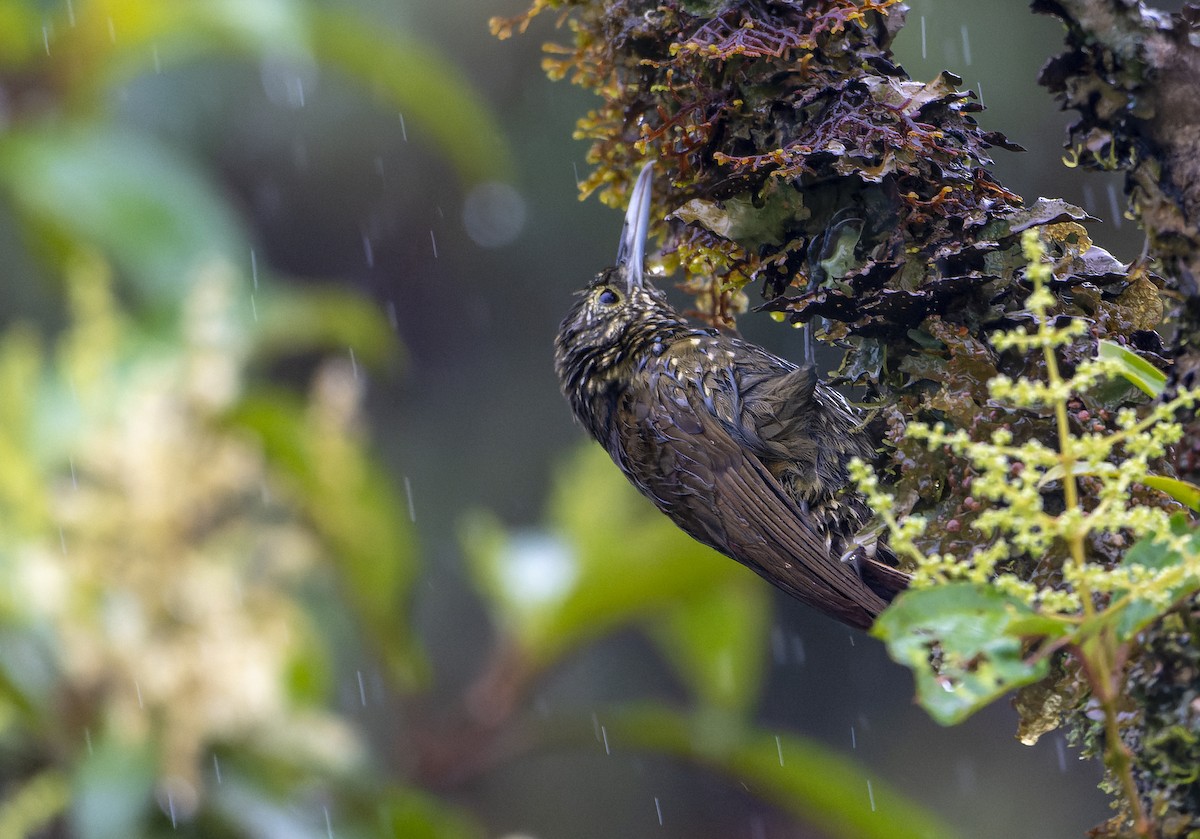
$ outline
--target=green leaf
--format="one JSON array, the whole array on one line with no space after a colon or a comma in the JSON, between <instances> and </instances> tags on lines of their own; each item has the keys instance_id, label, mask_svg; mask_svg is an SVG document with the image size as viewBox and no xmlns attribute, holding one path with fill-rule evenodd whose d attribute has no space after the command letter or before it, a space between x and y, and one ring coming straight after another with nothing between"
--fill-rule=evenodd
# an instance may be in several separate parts
<instances>
[{"instance_id":1,"label":"green leaf","mask_svg":"<svg viewBox=\"0 0 1200 839\"><path fill-rule=\"evenodd\" d=\"M1154 600L1129 596L1129 600L1118 613L1116 632L1119 640L1126 641L1154 622L1176 602L1200 589L1200 527L1196 527L1186 514L1178 513L1170 519L1170 536L1187 538L1190 542L1185 556L1153 534L1142 538L1129 548L1121 562L1121 567L1128 568L1138 567L1155 570L1164 570L1187 563L1191 570L1182 580L1158 593L1160 597Z\"/></svg>"},{"instance_id":2,"label":"green leaf","mask_svg":"<svg viewBox=\"0 0 1200 839\"><path fill-rule=\"evenodd\" d=\"M376 304L360 295L335 287L318 288L308 287L299 291L280 285L265 286L256 303L258 322L253 335L256 355L267 360L312 351L346 351L352 348L356 362L378 366L399 359L400 342Z\"/></svg>"},{"instance_id":3,"label":"green leaf","mask_svg":"<svg viewBox=\"0 0 1200 839\"><path fill-rule=\"evenodd\" d=\"M388 661L390 671L402 687L414 687L426 678L426 667L409 624L407 603L418 569L406 504L384 471L357 440L321 419L320 411L306 409L291 393L262 389L246 397L229 418L232 423L258 434L268 458L333 553L346 593L374 643Z\"/></svg>"},{"instance_id":4,"label":"green leaf","mask_svg":"<svg viewBox=\"0 0 1200 839\"><path fill-rule=\"evenodd\" d=\"M485 595L499 621L505 625L534 666L546 666L560 656L622 624L660 614L665 607L720 587L743 585L752 573L688 537L635 491L599 447L588 444L558 475L550 506L551 533L509 533L492 517L478 512L464 522L463 541L477 587Z\"/></svg>"},{"instance_id":5,"label":"green leaf","mask_svg":"<svg viewBox=\"0 0 1200 839\"><path fill-rule=\"evenodd\" d=\"M1140 479L1143 484L1166 494L1195 511L1200 512L1200 486L1182 480L1161 476L1148 476Z\"/></svg>"},{"instance_id":6,"label":"green leaf","mask_svg":"<svg viewBox=\"0 0 1200 839\"><path fill-rule=\"evenodd\" d=\"M511 151L494 114L457 65L446 60L428 44L405 33L353 21L344 14L312 8L312 33L314 54L320 63L340 70L361 83L390 106L399 110L419 133L427 134L430 147L445 155L464 179L471 182L512 179L513 165Z\"/></svg>"},{"instance_id":7,"label":"green leaf","mask_svg":"<svg viewBox=\"0 0 1200 839\"><path fill-rule=\"evenodd\" d=\"M216 260L238 265L249 251L230 208L190 162L146 135L98 126L52 124L28 127L0 135L0 185L27 221L42 235L43 248L61 260L71 247L85 244L102 249L132 279L149 303L174 306L182 300L197 269Z\"/></svg>"},{"instance_id":8,"label":"green leaf","mask_svg":"<svg viewBox=\"0 0 1200 839\"><path fill-rule=\"evenodd\" d=\"M1120 365L1120 372L1129 382L1151 397L1159 397L1165 388L1166 376L1142 357L1126 347L1109 340L1101 339L1099 343L1099 358L1115 359Z\"/></svg>"},{"instance_id":9,"label":"green leaf","mask_svg":"<svg viewBox=\"0 0 1200 839\"><path fill-rule=\"evenodd\" d=\"M1067 629L1057 622L1040 616L1023 602L980 584L958 582L903 593L879 618L871 633L884 640L893 659L915 671L919 702L935 720L944 725L956 724L1010 690L1043 678L1049 665L1043 657L1027 661L1023 654L1023 638L1062 635Z\"/></svg>"},{"instance_id":10,"label":"green leaf","mask_svg":"<svg viewBox=\"0 0 1200 839\"><path fill-rule=\"evenodd\" d=\"M484 832L477 824L462 813L450 808L446 803L424 793L408 789L392 790L378 806L382 833L374 834L397 839L482 839Z\"/></svg>"},{"instance_id":11,"label":"green leaf","mask_svg":"<svg viewBox=\"0 0 1200 839\"><path fill-rule=\"evenodd\" d=\"M71 55L73 72L67 75L74 97L87 103L102 98L104 88L120 87L136 75L161 72L161 68L200 58L226 59L232 56L292 58L345 74L387 107L404 115L411 135L426 140L430 148L447 157L467 183L511 179L514 168L510 149L494 113L460 68L435 49L431 43L403 31L357 19L343 8L328 9L322 4L297 0L201 0L155 0L109 0L85 5L72 26L62 19L58 31L64 33L51 54Z\"/></svg>"},{"instance_id":12,"label":"green leaf","mask_svg":"<svg viewBox=\"0 0 1200 839\"><path fill-rule=\"evenodd\" d=\"M955 835L947 826L883 782L871 778L870 771L815 742L790 734L777 734L746 726L739 716L711 711L688 715L656 704L602 714L602 721L610 748L617 752L631 748L674 756L722 774L734 783L818 829L824 835L849 839L943 839ZM663 819L671 818L668 808Z\"/></svg>"},{"instance_id":13,"label":"green leaf","mask_svg":"<svg viewBox=\"0 0 1200 839\"><path fill-rule=\"evenodd\" d=\"M93 738L92 747L77 765L73 781L74 789L70 809L71 835L86 839L123 839L143 835L142 827L152 803L156 769L155 749L148 743L132 744L110 734Z\"/></svg>"},{"instance_id":14,"label":"green leaf","mask_svg":"<svg viewBox=\"0 0 1200 839\"><path fill-rule=\"evenodd\" d=\"M0 837L28 837L49 835L50 823L65 810L70 801L70 786L66 777L58 770L49 769L29 778L16 779L11 777L7 779L3 796L0 800Z\"/></svg>"},{"instance_id":15,"label":"green leaf","mask_svg":"<svg viewBox=\"0 0 1200 839\"><path fill-rule=\"evenodd\" d=\"M703 703L730 711L747 712L758 697L762 684L771 612L769 589L747 575L741 575L727 585L700 592L669 607L665 615L651 622L652 636L664 651L667 658Z\"/></svg>"}]
</instances>

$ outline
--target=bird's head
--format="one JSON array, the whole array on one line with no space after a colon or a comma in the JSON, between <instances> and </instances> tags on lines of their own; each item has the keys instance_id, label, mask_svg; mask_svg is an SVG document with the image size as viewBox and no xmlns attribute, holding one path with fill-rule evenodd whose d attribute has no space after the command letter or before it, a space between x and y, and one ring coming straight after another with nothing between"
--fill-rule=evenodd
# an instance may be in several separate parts
<instances>
[{"instance_id":1,"label":"bird's head","mask_svg":"<svg viewBox=\"0 0 1200 839\"><path fill-rule=\"evenodd\" d=\"M644 270L645 250L651 200L652 163L647 163L641 171L631 193L615 265L600 272L578 295L578 299L560 326L556 342L556 368L564 392L578 410L577 400L590 399L628 372L639 356L671 331L663 327L687 326L668 304L665 295L646 281Z\"/></svg>"}]
</instances>

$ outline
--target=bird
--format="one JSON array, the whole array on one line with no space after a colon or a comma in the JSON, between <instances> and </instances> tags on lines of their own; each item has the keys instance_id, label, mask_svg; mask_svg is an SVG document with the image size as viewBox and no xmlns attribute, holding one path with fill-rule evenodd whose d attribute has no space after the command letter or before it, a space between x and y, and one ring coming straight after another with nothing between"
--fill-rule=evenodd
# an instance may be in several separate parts
<instances>
[{"instance_id":1,"label":"bird","mask_svg":"<svg viewBox=\"0 0 1200 839\"><path fill-rule=\"evenodd\" d=\"M561 389L577 421L607 452L629 481L688 535L748 567L795 598L848 625L866 630L909 580L875 539L860 536L872 519L871 510L849 481L848 464L853 457L870 460L874 450L857 409L818 376L811 359L800 366L727 332L695 326L670 305L664 293L647 280L644 262L651 201L653 160L643 167L631 192L615 264L599 272L579 293L555 338L555 366Z\"/></svg>"}]
</instances>

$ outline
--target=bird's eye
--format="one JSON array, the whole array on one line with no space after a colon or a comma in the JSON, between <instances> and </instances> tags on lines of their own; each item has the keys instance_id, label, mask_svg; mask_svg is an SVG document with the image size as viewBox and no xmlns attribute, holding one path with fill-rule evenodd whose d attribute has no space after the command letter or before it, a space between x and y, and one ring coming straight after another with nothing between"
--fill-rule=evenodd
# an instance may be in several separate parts
<instances>
[{"instance_id":1,"label":"bird's eye","mask_svg":"<svg viewBox=\"0 0 1200 839\"><path fill-rule=\"evenodd\" d=\"M597 299L600 304L604 306L613 306L620 302L620 295L612 289L606 288L599 294Z\"/></svg>"}]
</instances>

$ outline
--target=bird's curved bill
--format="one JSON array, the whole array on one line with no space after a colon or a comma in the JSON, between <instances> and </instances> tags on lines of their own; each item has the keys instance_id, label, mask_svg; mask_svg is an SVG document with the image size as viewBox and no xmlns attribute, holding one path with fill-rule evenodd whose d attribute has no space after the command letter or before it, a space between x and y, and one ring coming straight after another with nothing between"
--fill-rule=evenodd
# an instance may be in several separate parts
<instances>
[{"instance_id":1,"label":"bird's curved bill","mask_svg":"<svg viewBox=\"0 0 1200 839\"><path fill-rule=\"evenodd\" d=\"M653 169L653 160L642 168L631 194L625 218L618 251L617 266L624 272L629 290L643 286L643 277L646 241L651 201Z\"/></svg>"}]
</instances>

